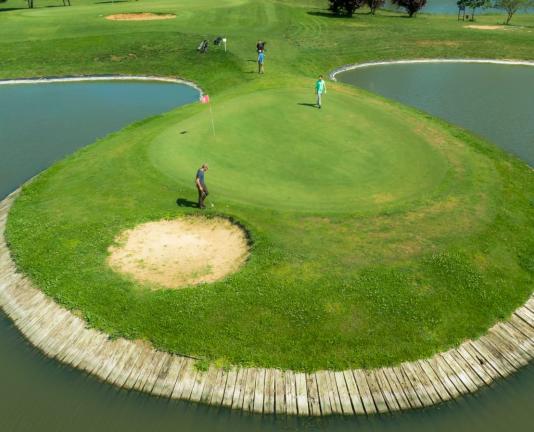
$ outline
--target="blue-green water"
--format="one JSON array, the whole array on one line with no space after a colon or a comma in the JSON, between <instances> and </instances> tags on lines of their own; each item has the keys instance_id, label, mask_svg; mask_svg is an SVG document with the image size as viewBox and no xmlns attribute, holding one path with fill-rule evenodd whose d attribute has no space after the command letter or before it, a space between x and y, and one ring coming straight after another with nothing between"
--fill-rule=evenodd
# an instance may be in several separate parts
<instances>
[{"instance_id":1,"label":"blue-green water","mask_svg":"<svg viewBox=\"0 0 534 432\"><path fill-rule=\"evenodd\" d=\"M67 154L133 122L171 109L198 99L198 91L189 86L169 83L122 82L83 82L7 85L0 86L0 198L13 190L25 180L36 174Z\"/></svg>"},{"instance_id":2,"label":"blue-green water","mask_svg":"<svg viewBox=\"0 0 534 432\"><path fill-rule=\"evenodd\" d=\"M534 166L534 66L469 63L418 63L416 64L394 64L361 68L339 74L336 79L415 107L479 134Z\"/></svg>"},{"instance_id":3,"label":"blue-green water","mask_svg":"<svg viewBox=\"0 0 534 432\"><path fill-rule=\"evenodd\" d=\"M24 340L8 318L0 312L0 432L58 432L62 431L93 432L179 431L186 432L332 431L459 432L529 432L533 430L534 365L527 367L508 379L500 381L476 394L433 408L385 416L336 417L315 419L251 415L220 408L163 399L117 389L41 355ZM2 196L62 156L127 123L196 99L198 95L193 89L165 84L125 83L83 83L76 84L0 86L0 167ZM514 105L504 107L513 111Z\"/></svg>"}]
</instances>

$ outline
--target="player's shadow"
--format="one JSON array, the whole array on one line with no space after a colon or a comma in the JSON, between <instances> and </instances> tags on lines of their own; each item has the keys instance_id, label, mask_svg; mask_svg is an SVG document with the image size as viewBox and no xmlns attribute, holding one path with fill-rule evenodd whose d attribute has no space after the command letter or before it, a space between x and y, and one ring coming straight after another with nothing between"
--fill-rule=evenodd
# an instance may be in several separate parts
<instances>
[{"instance_id":1,"label":"player's shadow","mask_svg":"<svg viewBox=\"0 0 534 432\"><path fill-rule=\"evenodd\" d=\"M316 108L317 106L316 104L310 103L297 103L297 105L299 105L309 107Z\"/></svg>"},{"instance_id":2,"label":"player's shadow","mask_svg":"<svg viewBox=\"0 0 534 432\"><path fill-rule=\"evenodd\" d=\"M184 198L178 198L176 201L177 206L181 207L198 208L198 204L197 203Z\"/></svg>"}]
</instances>

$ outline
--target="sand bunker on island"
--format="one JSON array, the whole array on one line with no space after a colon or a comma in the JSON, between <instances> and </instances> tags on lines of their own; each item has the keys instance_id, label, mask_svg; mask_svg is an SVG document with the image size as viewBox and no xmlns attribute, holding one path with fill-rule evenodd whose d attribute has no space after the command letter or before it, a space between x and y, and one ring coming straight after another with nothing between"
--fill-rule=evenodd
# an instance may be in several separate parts
<instances>
[{"instance_id":1,"label":"sand bunker on island","mask_svg":"<svg viewBox=\"0 0 534 432\"><path fill-rule=\"evenodd\" d=\"M244 231L224 218L186 217L179 219L144 223L130 230L126 230L116 238L116 243L108 248L109 253L108 264L116 271L130 276L140 282L151 283L167 288L179 288L192 285L217 281L238 270L245 262L249 254L248 242Z\"/></svg>"},{"instance_id":2,"label":"sand bunker on island","mask_svg":"<svg viewBox=\"0 0 534 432\"><path fill-rule=\"evenodd\" d=\"M119 21L138 21L155 20L159 20L172 19L177 17L173 14L166 14L144 13L124 13L122 14L115 14L106 16L106 19L110 20Z\"/></svg>"},{"instance_id":3,"label":"sand bunker on island","mask_svg":"<svg viewBox=\"0 0 534 432\"><path fill-rule=\"evenodd\" d=\"M506 28L505 26L501 25L468 25L464 27L466 28L484 30L505 30Z\"/></svg>"}]
</instances>

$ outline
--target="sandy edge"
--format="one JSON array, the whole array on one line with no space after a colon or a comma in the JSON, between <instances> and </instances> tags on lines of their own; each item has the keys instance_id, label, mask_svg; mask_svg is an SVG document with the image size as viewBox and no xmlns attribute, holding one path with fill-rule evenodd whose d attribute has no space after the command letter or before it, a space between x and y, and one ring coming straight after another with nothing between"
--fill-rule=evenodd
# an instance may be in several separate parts
<instances>
[{"instance_id":1,"label":"sandy edge","mask_svg":"<svg viewBox=\"0 0 534 432\"><path fill-rule=\"evenodd\" d=\"M329 78L334 81L337 81L336 76L340 73L352 70L377 66L401 64L437 63L471 63L512 65L533 66L534 68L534 61L522 60L506 60L484 59L443 59L424 59L402 60L381 61L375 62L358 63L345 65L335 69L329 73Z\"/></svg>"},{"instance_id":2,"label":"sandy edge","mask_svg":"<svg viewBox=\"0 0 534 432\"><path fill-rule=\"evenodd\" d=\"M195 82L179 78L154 76L132 75L88 75L86 76L49 77L35 78L0 79L0 85L36 84L41 84L65 82L106 81L130 81L153 82L163 82L187 85L193 88L199 92L199 102L204 94L203 89L197 84Z\"/></svg>"}]
</instances>

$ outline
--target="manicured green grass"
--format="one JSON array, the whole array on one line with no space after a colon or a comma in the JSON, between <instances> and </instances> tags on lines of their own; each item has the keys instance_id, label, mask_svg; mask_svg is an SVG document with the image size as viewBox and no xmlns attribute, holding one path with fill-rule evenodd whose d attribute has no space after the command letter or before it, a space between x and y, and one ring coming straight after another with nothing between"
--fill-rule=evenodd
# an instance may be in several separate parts
<instances>
[{"instance_id":1,"label":"manicured green grass","mask_svg":"<svg viewBox=\"0 0 534 432\"><path fill-rule=\"evenodd\" d=\"M216 136L212 132L209 107L197 104L136 124L82 150L51 168L23 190L8 219L8 237L17 264L47 293L70 308L81 311L91 324L116 336L148 339L159 348L225 362L306 370L386 365L426 356L483 332L494 322L505 317L530 294L534 273L534 184L531 171L520 162L471 135L415 111L349 87L330 83L323 111L302 104L313 103L314 76L345 63L374 59L430 56L532 57L529 27L496 34L463 29L452 17L421 16L411 21L386 12L377 17L362 15L346 21L312 14L322 2L258 0L196 1L174 2L161 0L99 5L86 1L79 7L0 12L0 44L6 59L0 66L3 77L75 73L139 73L182 76L197 81L212 94ZM254 242L250 260L241 271L218 283L174 291L149 289L115 273L106 266L107 249L119 232L143 222L198 212L194 209L175 206L178 198L194 200L193 173L201 162L211 163L208 178L214 209L208 213L233 217L249 229ZM177 20L138 23L106 22L101 15L127 11L175 12ZM215 52L199 57L194 50L199 39L220 33L229 36L230 53ZM267 75L254 75L254 44L258 37L268 39ZM489 15L479 20L491 24L498 19ZM517 19L532 27L532 17Z\"/></svg>"}]
</instances>

